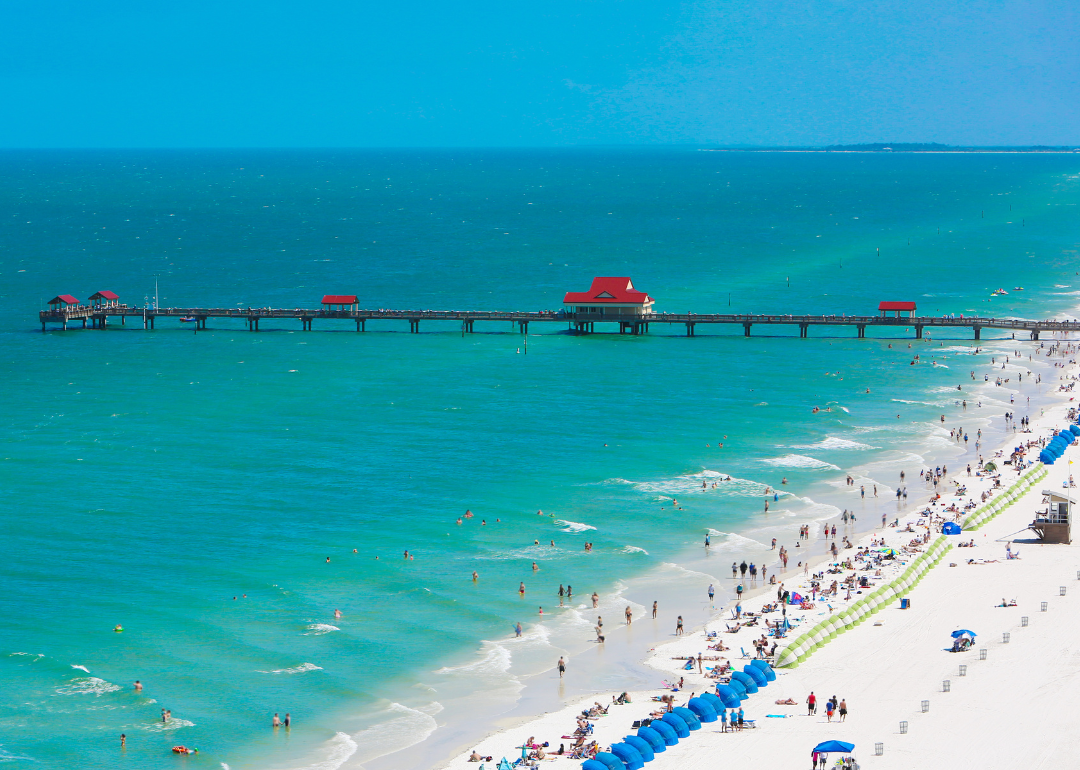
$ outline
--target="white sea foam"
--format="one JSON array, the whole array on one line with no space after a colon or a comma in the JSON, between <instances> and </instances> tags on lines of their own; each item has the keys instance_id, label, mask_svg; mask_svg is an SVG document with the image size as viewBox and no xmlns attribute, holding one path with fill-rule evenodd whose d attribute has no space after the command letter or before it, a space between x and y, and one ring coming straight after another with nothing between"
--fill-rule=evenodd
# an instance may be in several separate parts
<instances>
[{"instance_id":1,"label":"white sea foam","mask_svg":"<svg viewBox=\"0 0 1080 770\"><path fill-rule=\"evenodd\" d=\"M554 524L560 527L562 532L574 533L578 533L590 530L595 530L596 527L586 524L567 520L555 519Z\"/></svg>"},{"instance_id":2,"label":"white sea foam","mask_svg":"<svg viewBox=\"0 0 1080 770\"><path fill-rule=\"evenodd\" d=\"M725 495L753 497L762 495L768 485L754 481L736 477L717 471L705 469L698 473L684 475L665 480L650 482L625 482L632 485L636 491L656 496L660 500L666 500L689 494L721 494ZM716 489L712 488L713 483L717 484Z\"/></svg>"},{"instance_id":3,"label":"white sea foam","mask_svg":"<svg viewBox=\"0 0 1080 770\"><path fill-rule=\"evenodd\" d=\"M855 441L834 436L827 436L826 438L816 443L807 445L790 445L793 449L816 450L864 450L877 449L878 447Z\"/></svg>"},{"instance_id":4,"label":"white sea foam","mask_svg":"<svg viewBox=\"0 0 1080 770\"><path fill-rule=\"evenodd\" d=\"M839 466L804 455L794 454L789 454L782 457L766 459L762 462L775 467L798 468L816 470L823 470L827 469L836 470L840 470Z\"/></svg>"},{"instance_id":5,"label":"white sea foam","mask_svg":"<svg viewBox=\"0 0 1080 770\"><path fill-rule=\"evenodd\" d=\"M171 717L168 721L164 722L160 721L155 721L144 726L143 729L150 731L161 732L175 731L187 727L192 727L196 724L186 719L175 717Z\"/></svg>"},{"instance_id":6,"label":"white sea foam","mask_svg":"<svg viewBox=\"0 0 1080 770\"><path fill-rule=\"evenodd\" d=\"M82 665L75 664L71 664L71 668L81 670L89 674L89 669Z\"/></svg>"},{"instance_id":7,"label":"white sea foam","mask_svg":"<svg viewBox=\"0 0 1080 770\"><path fill-rule=\"evenodd\" d=\"M266 671L267 670L257 670L258 673L279 674L297 674L317 670L323 670L322 667L309 663L303 663L303 664L290 668Z\"/></svg>"},{"instance_id":8,"label":"white sea foam","mask_svg":"<svg viewBox=\"0 0 1080 770\"><path fill-rule=\"evenodd\" d=\"M648 551L642 548L634 546L626 545L621 550L622 553L642 553L648 555Z\"/></svg>"},{"instance_id":9,"label":"white sea foam","mask_svg":"<svg viewBox=\"0 0 1080 770\"><path fill-rule=\"evenodd\" d=\"M442 710L441 704L435 703L419 708L410 708L398 703L392 703L387 711L389 718L351 736L354 749L336 765L326 763L308 766L305 770L334 770L353 754L357 753L357 763L361 764L398 751L423 741L438 727L433 715Z\"/></svg>"},{"instance_id":10,"label":"white sea foam","mask_svg":"<svg viewBox=\"0 0 1080 770\"><path fill-rule=\"evenodd\" d=\"M318 623L314 623L307 626L307 631L302 635L320 635L340 630L341 629L333 625Z\"/></svg>"},{"instance_id":11,"label":"white sea foam","mask_svg":"<svg viewBox=\"0 0 1080 770\"><path fill-rule=\"evenodd\" d=\"M70 695L91 694L97 696L120 690L120 686L106 681L97 677L82 677L72 680L67 684L56 688L55 693L62 695Z\"/></svg>"},{"instance_id":12,"label":"white sea foam","mask_svg":"<svg viewBox=\"0 0 1080 770\"><path fill-rule=\"evenodd\" d=\"M18 755L10 753L0 744L0 763L20 761L28 761L33 762L34 758L24 755Z\"/></svg>"},{"instance_id":13,"label":"white sea foam","mask_svg":"<svg viewBox=\"0 0 1080 770\"><path fill-rule=\"evenodd\" d=\"M481 675L488 676L507 673L510 668L512 657L510 650L501 643L497 642L485 641L479 653L480 657L472 662L457 666L445 666L435 671L436 674L452 674L467 673L471 675Z\"/></svg>"}]
</instances>

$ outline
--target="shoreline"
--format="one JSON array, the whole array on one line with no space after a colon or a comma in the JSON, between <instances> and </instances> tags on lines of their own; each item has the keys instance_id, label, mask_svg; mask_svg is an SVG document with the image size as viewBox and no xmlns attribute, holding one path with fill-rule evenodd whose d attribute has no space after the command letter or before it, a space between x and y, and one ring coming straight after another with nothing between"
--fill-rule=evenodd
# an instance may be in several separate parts
<instances>
[{"instance_id":1,"label":"shoreline","mask_svg":"<svg viewBox=\"0 0 1080 770\"><path fill-rule=\"evenodd\" d=\"M523 718L512 725L503 725L499 730L488 734L485 738L475 743L481 754L493 756L496 763L505 755L512 761L516 755L507 751L515 743L519 746L526 734L536 735L539 741L550 740L546 731L562 729L560 735L572 731L575 714L583 701L597 701L603 705L609 704L614 696L628 688L612 688L567 701L561 710L531 719ZM686 690L699 691L708 686L699 675L683 672L671 657L680 652L684 655L700 652L706 645L704 629L711 623L721 622L725 607L713 615L711 619L701 627L694 628L684 638L670 639L650 651L643 663L654 670L657 679L663 674L673 678L684 674L688 680ZM593 720L597 723L596 734L590 736L603 746L620 740L629 729L624 722L645 716L646 705L656 707L651 698L670 692L662 687L629 690L633 703L630 706L612 706L611 714L614 718ZM1057 487L1068 473L1068 463L1060 463L1048 467L1050 475L1042 482L1033 486L1023 497L1024 505L1005 513L994 524L992 531L1008 530L1018 517L1030 522L1030 514L1026 510L1034 496L1035 500L1041 500L1041 489ZM1059 408L1064 412L1072 398L1047 388L1044 395L1048 404L1041 406L1041 415L1032 418L1032 434L1023 434L1029 440L1045 436L1048 430L1066 423L1063 417L1056 414ZM870 540L884 535L888 538L888 545L895 547L900 528L875 526L853 541L857 549L868 544ZM738 667L747 660L740 661L736 645L729 641L740 637L744 648L753 634L718 634L718 638L732 648L734 655L731 652L721 654ZM782 695L781 688L766 688L762 693L752 697L746 704L747 709L753 708L756 712L769 704L773 695ZM755 592L745 595L743 601L744 609L757 611L772 586L761 586ZM800 673L820 668L819 660L824 658L827 650L831 651L838 648L837 641L831 643L818 651L797 669ZM450 768L472 767L476 765L466 764L468 753L458 755L438 766L439 770L450 770ZM947 561L950 564L969 557L984 557L988 555L984 549L968 553L951 551ZM922 506L911 506L898 519L903 526L904 522L917 522ZM797 570L788 570L778 582L782 580L792 589L792 583L801 582ZM925 591L919 593L917 600L921 605L934 603L935 597L925 597ZM1073 375L1080 367L1068 366L1058 372L1063 377ZM989 484L989 477L979 479L978 489L970 489L971 496ZM802 707L769 706L766 710L794 709L795 713L786 716L795 716ZM777 669L778 680L790 674L796 674L796 669ZM992 451L1007 450L1016 442L1007 440ZM716 733L716 725L703 726L702 732L697 734ZM818 566L827 560L823 553L811 561ZM1006 487L1014 481L1000 473L1003 487ZM949 568L943 564L931 572L939 575ZM608 722L622 724L622 729L608 730ZM866 633L859 630L847 637L865 637ZM678 702L685 702L686 692L676 696ZM693 735L687 742L689 746L696 746ZM793 640L799 632L793 629L789 636ZM972 476L968 487L977 487ZM899 565L894 571L899 574L904 565ZM879 626L885 622L884 618L872 625ZM987 541L986 531L978 533ZM715 756L709 756L709 761L715 763ZM557 750L557 743L553 741L552 749ZM1032 460L1037 452L1027 455ZM909 534L905 530L900 539ZM957 541L966 539L962 535ZM705 768L704 764L694 766ZM984 546L986 543L979 543L978 546ZM759 720L758 726L765 720ZM1000 557L996 551L993 555Z\"/></svg>"},{"instance_id":2,"label":"shoreline","mask_svg":"<svg viewBox=\"0 0 1080 770\"><path fill-rule=\"evenodd\" d=\"M602 685L614 676L628 685L619 687L619 692L656 676L648 661L650 649L671 642L666 628L669 621L673 627L674 613L664 612L673 603L682 608L693 607L695 603L686 599L686 592L693 582L715 582L718 588L717 605L720 609L708 612L704 601L697 603L705 617L695 617L683 611L688 628L697 629L716 620L723 612L727 599L733 596L723 575L726 567L714 558L725 559L714 546L714 554L701 557L699 548L689 547L677 557L635 578L616 581L615 601L633 604L637 618L658 594L656 584L648 585L660 567L669 567L686 573L681 585L669 585L661 598L661 627L642 632L635 621L633 638L623 632L624 626L608 626L608 641L603 647L584 640L575 645L554 648L554 656L566 652L574 670L587 669L593 673L553 692L548 683L554 660L553 656L546 670L515 678L520 689L511 706L479 703L479 697L458 699L462 702L451 706L471 705L470 719L462 719L453 706L436 715L436 726L426 738L412 745L374 757L351 756L341 766L347 769L363 767L369 770L388 770L405 762L411 766L442 769L450 766L468 743L482 743L481 736L531 723L540 714L559 713L565 709L563 704L593 698L609 689ZM861 513L856 527L838 522L840 507L831 502L821 503L815 494L814 502L836 508L835 514L815 519L807 556L814 565L825 561L825 540L820 537L821 526L835 522L839 533L860 542L881 528L876 519L883 505L887 508L891 505L890 498L880 497L873 501L874 514ZM954 468L949 477L955 477L969 458L975 460L974 446L965 451L962 446L937 447L929 463L943 459ZM930 494L931 490L916 482L910 501L888 517L904 516L919 508L920 493ZM1044 411L1056 401L1048 383L1043 383L1030 409ZM781 576L777 573L778 581L788 581L802 572L797 566L801 549L796 551L789 543L790 569ZM999 340L985 340L978 343L984 353L995 346L1016 347L1018 341L1006 338ZM760 522L749 521L739 532L725 533L739 539L761 528ZM992 419L1000 417L994 404L989 404L986 417L970 418L988 428ZM1012 431L1001 430L993 446L1014 442ZM949 345L949 357L956 355L957 340L930 340L928 344ZM745 595L745 603L765 592L767 586L760 586ZM1004 402L989 396L997 391L990 380L984 400ZM793 528L797 525L788 522L772 522L767 526ZM843 498L842 488L836 487L830 498ZM871 483L872 476L869 472L856 478ZM772 572L778 561L764 562ZM877 459L869 464L889 464L887 460ZM580 639L587 639L590 633L585 630ZM442 733L437 740L431 740L435 733ZM605 614L612 615L610 605ZM582 614L592 610L580 609Z\"/></svg>"}]
</instances>

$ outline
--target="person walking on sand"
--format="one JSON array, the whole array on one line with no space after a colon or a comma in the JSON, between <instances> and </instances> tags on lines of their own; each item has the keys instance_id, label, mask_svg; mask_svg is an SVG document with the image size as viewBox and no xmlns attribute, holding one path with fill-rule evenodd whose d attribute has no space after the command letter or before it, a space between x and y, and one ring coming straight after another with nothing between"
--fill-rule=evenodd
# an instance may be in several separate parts
<instances>
[{"instance_id":1,"label":"person walking on sand","mask_svg":"<svg viewBox=\"0 0 1080 770\"><path fill-rule=\"evenodd\" d=\"M839 722L845 722L847 714L847 708L846 699L841 699L838 706L839 718Z\"/></svg>"},{"instance_id":2,"label":"person walking on sand","mask_svg":"<svg viewBox=\"0 0 1080 770\"><path fill-rule=\"evenodd\" d=\"M557 665L560 679L564 676L566 668L566 664L564 658L560 657Z\"/></svg>"},{"instance_id":3,"label":"person walking on sand","mask_svg":"<svg viewBox=\"0 0 1080 770\"><path fill-rule=\"evenodd\" d=\"M808 710L808 716L812 716L816 711L816 696L812 690L807 700Z\"/></svg>"},{"instance_id":4,"label":"person walking on sand","mask_svg":"<svg viewBox=\"0 0 1080 770\"><path fill-rule=\"evenodd\" d=\"M680 614L677 619L676 636L682 636L684 633L683 623L683 619Z\"/></svg>"},{"instance_id":5,"label":"person walking on sand","mask_svg":"<svg viewBox=\"0 0 1080 770\"><path fill-rule=\"evenodd\" d=\"M711 603L714 598L715 592L714 587L711 583L708 587L708 596Z\"/></svg>"}]
</instances>

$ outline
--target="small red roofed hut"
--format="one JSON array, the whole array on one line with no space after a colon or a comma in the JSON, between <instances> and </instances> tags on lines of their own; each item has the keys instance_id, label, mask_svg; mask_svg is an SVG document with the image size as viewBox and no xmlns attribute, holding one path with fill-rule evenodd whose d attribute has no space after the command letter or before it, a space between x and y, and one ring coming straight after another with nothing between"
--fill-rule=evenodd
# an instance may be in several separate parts
<instances>
[{"instance_id":1,"label":"small red roofed hut","mask_svg":"<svg viewBox=\"0 0 1080 770\"><path fill-rule=\"evenodd\" d=\"M354 311L358 310L358 299L356 295L324 295L321 302L326 310L339 310L343 311L350 310Z\"/></svg>"},{"instance_id":2,"label":"small red roofed hut","mask_svg":"<svg viewBox=\"0 0 1080 770\"><path fill-rule=\"evenodd\" d=\"M117 294L111 291L103 290L92 295L88 298L95 307L117 307L119 298Z\"/></svg>"},{"instance_id":3,"label":"small red roofed hut","mask_svg":"<svg viewBox=\"0 0 1080 770\"><path fill-rule=\"evenodd\" d=\"M74 305L77 306L80 301L71 295L66 294L64 295L59 295L51 300L47 303L55 309L63 309L70 305Z\"/></svg>"},{"instance_id":4,"label":"small red roofed hut","mask_svg":"<svg viewBox=\"0 0 1080 770\"><path fill-rule=\"evenodd\" d=\"M886 317L889 312L895 312L895 316L898 318L905 316L915 318L916 302L895 302L883 301L879 303L879 310L882 317Z\"/></svg>"},{"instance_id":5,"label":"small red roofed hut","mask_svg":"<svg viewBox=\"0 0 1080 770\"><path fill-rule=\"evenodd\" d=\"M629 277L595 277L588 292L569 292L565 294L564 305L567 311L579 314L593 314L608 317L614 321L644 316L652 313L653 299L648 295L635 289Z\"/></svg>"}]
</instances>

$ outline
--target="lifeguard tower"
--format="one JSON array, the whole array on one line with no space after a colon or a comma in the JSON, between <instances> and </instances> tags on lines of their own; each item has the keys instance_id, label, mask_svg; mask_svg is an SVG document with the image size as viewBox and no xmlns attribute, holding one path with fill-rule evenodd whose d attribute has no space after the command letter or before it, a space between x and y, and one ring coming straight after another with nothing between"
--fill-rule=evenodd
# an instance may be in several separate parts
<instances>
[{"instance_id":1,"label":"lifeguard tower","mask_svg":"<svg viewBox=\"0 0 1080 770\"><path fill-rule=\"evenodd\" d=\"M1072 497L1072 491L1062 492L1050 490L1043 490L1044 500L1047 504L1047 509L1038 511L1034 520L1030 527L1044 543L1071 544L1070 522L1072 505L1076 502Z\"/></svg>"}]
</instances>

